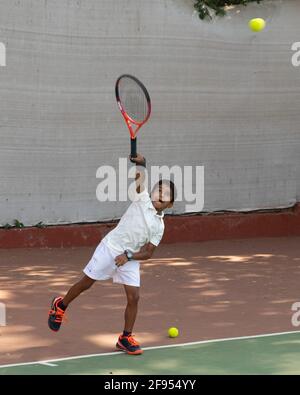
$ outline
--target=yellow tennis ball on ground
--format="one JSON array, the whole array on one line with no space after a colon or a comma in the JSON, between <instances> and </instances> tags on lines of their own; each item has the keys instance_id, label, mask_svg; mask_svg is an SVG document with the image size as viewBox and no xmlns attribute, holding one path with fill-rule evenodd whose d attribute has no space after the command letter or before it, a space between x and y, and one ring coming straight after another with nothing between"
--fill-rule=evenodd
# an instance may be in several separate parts
<instances>
[{"instance_id":1,"label":"yellow tennis ball on ground","mask_svg":"<svg viewBox=\"0 0 300 395\"><path fill-rule=\"evenodd\" d=\"M178 329L174 327L170 327L168 330L168 333L169 337L173 338L177 337L179 333Z\"/></svg>"},{"instance_id":2,"label":"yellow tennis ball on ground","mask_svg":"<svg viewBox=\"0 0 300 395\"><path fill-rule=\"evenodd\" d=\"M257 32L259 32L265 29L266 23L264 19L260 18L254 18L249 21L249 27L252 31Z\"/></svg>"}]
</instances>

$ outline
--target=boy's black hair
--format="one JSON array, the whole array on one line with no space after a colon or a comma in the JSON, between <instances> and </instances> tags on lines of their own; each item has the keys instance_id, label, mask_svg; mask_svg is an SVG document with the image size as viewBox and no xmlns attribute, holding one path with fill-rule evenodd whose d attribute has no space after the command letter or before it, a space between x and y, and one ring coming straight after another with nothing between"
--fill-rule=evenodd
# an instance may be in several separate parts
<instances>
[{"instance_id":1,"label":"boy's black hair","mask_svg":"<svg viewBox=\"0 0 300 395\"><path fill-rule=\"evenodd\" d=\"M164 184L169 186L171 193L171 197L170 202L173 204L176 198L176 190L174 182L170 180L164 179L160 179L158 183L159 186L162 186Z\"/></svg>"}]
</instances>

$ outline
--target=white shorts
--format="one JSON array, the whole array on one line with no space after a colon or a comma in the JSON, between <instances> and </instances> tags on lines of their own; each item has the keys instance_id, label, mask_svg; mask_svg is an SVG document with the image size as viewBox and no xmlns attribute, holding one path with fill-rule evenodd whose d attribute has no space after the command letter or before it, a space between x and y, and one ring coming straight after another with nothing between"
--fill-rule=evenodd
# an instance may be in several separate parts
<instances>
[{"instance_id":1,"label":"white shorts","mask_svg":"<svg viewBox=\"0 0 300 395\"><path fill-rule=\"evenodd\" d=\"M140 287L140 265L138 261L133 260L126 263L122 267L117 267L115 262L115 258L118 254L109 249L107 245L103 242L101 242L96 249L91 259L83 271L89 278L96 280L106 280L112 278L114 283L118 283L122 284L136 287Z\"/></svg>"}]
</instances>

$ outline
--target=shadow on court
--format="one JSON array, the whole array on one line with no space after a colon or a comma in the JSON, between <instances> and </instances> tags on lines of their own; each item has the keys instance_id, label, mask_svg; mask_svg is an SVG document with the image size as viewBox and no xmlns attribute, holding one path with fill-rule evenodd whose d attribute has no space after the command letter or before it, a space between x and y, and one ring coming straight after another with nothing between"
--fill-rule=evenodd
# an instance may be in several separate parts
<instances>
[{"instance_id":1,"label":"shadow on court","mask_svg":"<svg viewBox=\"0 0 300 395\"><path fill-rule=\"evenodd\" d=\"M138 339L144 347L164 345L204 340L297 330L291 324L291 305L299 300L300 264L299 252L300 238L284 238L217 241L190 244L162 245L153 259L142 264L142 286L138 320L135 330ZM123 328L123 313L126 303L122 287L109 282L99 283L75 301L68 311L69 320L58 334L50 332L47 326L47 314L52 297L63 293L80 277L80 273L94 250L90 248L64 249L34 249L0 250L0 279L1 285L0 300L6 303L8 325L0 328L0 364L9 364L32 361L36 361L113 351L117 335ZM174 374L177 367L167 363L169 357L175 365L180 348L171 351L161 350L144 352L142 368L151 371L157 366L157 361L166 362L162 372L172 366ZM217 352L221 344L217 343L216 349L209 358L211 365L230 369ZM128 369L134 369L139 362L124 356L114 355L105 361L118 359L122 365L125 358ZM180 329L180 336L174 340L167 337L167 328L174 325ZM286 355L296 359L298 354L289 347L277 365L282 370ZM253 367L266 364L267 355L261 360L254 361L255 351L253 357ZM201 345L200 365L207 346L211 350L213 346ZM183 357L195 359L197 352L191 350ZM273 339L279 352L283 352L282 345ZM155 353L162 353L151 362L151 355ZM230 359L239 358L237 350ZM210 369L207 362L204 369ZM231 347L229 343L221 347Z\"/></svg>"},{"instance_id":2,"label":"shadow on court","mask_svg":"<svg viewBox=\"0 0 300 395\"><path fill-rule=\"evenodd\" d=\"M51 361L50 365L38 364L23 366L0 368L0 374L103 374L107 375L166 374L267 374L300 374L300 353L299 349L300 339L300 333L289 334L240 340L221 341L212 343L160 349L147 350L142 356L132 357L125 355L118 355L98 356L62 361Z\"/></svg>"}]
</instances>

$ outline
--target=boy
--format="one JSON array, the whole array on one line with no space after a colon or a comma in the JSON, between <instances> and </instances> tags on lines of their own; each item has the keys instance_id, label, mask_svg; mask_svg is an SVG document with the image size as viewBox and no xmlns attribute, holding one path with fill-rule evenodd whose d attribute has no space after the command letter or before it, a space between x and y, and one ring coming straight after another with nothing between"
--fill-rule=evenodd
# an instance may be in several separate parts
<instances>
[{"instance_id":1,"label":"boy","mask_svg":"<svg viewBox=\"0 0 300 395\"><path fill-rule=\"evenodd\" d=\"M54 331L59 331L67 306L84 291L88 289L98 280L105 280L112 278L114 283L123 284L127 298L127 304L125 312L125 323L123 332L119 337L115 347L132 355L139 355L143 352L137 341L133 338L132 333L137 314L140 282L139 261L146 260L152 257L153 252L160 242L164 231L163 210L172 207L175 199L175 190L174 185L171 181L161 180L153 189L150 197L143 184L144 176L143 172L136 170L136 177L137 184L136 191L136 197L122 217L117 227L107 234L96 249L92 258L83 271L84 275L80 281L73 285L64 297L57 297L53 299L48 318L48 326ZM138 154L136 158L130 158L130 160L141 167L145 167L146 163L145 158Z\"/></svg>"}]
</instances>

